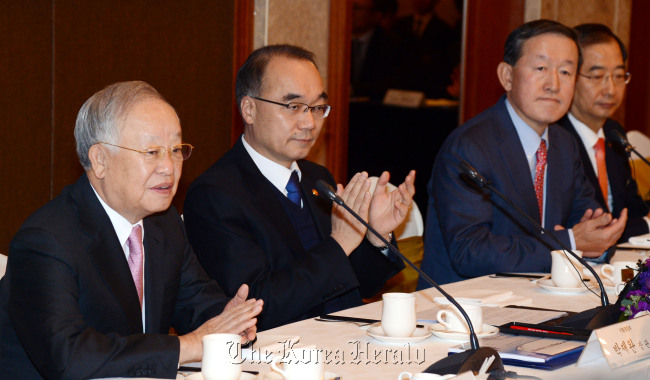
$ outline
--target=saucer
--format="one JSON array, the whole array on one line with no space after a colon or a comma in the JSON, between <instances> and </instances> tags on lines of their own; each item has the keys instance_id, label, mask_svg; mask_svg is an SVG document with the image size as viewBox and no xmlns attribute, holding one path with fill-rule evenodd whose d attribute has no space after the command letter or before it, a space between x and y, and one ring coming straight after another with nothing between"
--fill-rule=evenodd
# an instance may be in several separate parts
<instances>
[{"instance_id":1,"label":"saucer","mask_svg":"<svg viewBox=\"0 0 650 380\"><path fill-rule=\"evenodd\" d=\"M558 293L575 294L584 292L590 290L587 288L592 288L595 286L589 282L592 281L586 282L587 287L581 284L578 287L570 288L557 287L551 279L538 280L537 285L550 292Z\"/></svg>"},{"instance_id":2,"label":"saucer","mask_svg":"<svg viewBox=\"0 0 650 380\"><path fill-rule=\"evenodd\" d=\"M444 326L440 324L435 324L430 327L432 333L436 336L443 339L447 340L460 341L465 342L469 341L469 333L459 332L448 332ZM482 338L494 335L499 332L499 328L487 324L483 324L481 333L477 333L477 338Z\"/></svg>"},{"instance_id":3,"label":"saucer","mask_svg":"<svg viewBox=\"0 0 650 380\"><path fill-rule=\"evenodd\" d=\"M392 337L386 336L380 324L375 324L366 330L367 334L372 337L380 341L388 343L416 343L426 339L432 335L430 331L425 328L417 328L410 337Z\"/></svg>"}]
</instances>

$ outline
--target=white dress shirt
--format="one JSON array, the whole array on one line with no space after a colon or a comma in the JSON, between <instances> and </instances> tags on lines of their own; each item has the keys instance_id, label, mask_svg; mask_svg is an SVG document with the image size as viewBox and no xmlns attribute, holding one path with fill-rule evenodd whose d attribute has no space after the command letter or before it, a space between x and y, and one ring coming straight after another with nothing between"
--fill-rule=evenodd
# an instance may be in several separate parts
<instances>
[{"instance_id":1,"label":"white dress shirt","mask_svg":"<svg viewBox=\"0 0 650 380\"><path fill-rule=\"evenodd\" d=\"M265 157L259 153L247 143L243 135L241 138L245 149L251 157L255 164L266 179L267 179L280 191L286 196L288 193L286 189L287 184L293 171L297 171L299 180L301 180L301 172L296 162L293 161L289 169ZM303 205L301 196L301 206Z\"/></svg>"}]
</instances>

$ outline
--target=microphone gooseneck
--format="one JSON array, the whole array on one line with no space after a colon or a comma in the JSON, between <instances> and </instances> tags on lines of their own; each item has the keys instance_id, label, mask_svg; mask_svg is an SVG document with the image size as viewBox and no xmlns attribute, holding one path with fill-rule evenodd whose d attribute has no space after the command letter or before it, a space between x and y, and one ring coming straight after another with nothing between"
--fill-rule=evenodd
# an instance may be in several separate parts
<instances>
[{"instance_id":1,"label":"microphone gooseneck","mask_svg":"<svg viewBox=\"0 0 650 380\"><path fill-rule=\"evenodd\" d=\"M318 180L315 185L316 189L315 190L317 195L321 196L334 202L337 204L342 205L345 203L336 193L333 187L323 180Z\"/></svg>"},{"instance_id":2,"label":"microphone gooseneck","mask_svg":"<svg viewBox=\"0 0 650 380\"><path fill-rule=\"evenodd\" d=\"M329 184L322 180L318 180L316 184L314 194L333 201L344 208L365 226L367 227L369 231L380 239L390 250L404 261L411 267L428 283L436 289L457 308L467 323L470 334L470 343L471 349L461 353L457 353L439 360L428 367L424 372L445 375L451 373L459 374L468 371L478 372L485 360L491 357L495 358L489 368L489 371L495 371L495 373L502 373L504 369L503 363L497 351L488 347L479 347L478 339L473 326L469 317L465 311L455 299L445 291L426 274L420 268L416 266L395 247L382 236L355 212L338 196L333 188Z\"/></svg>"},{"instance_id":3,"label":"microphone gooseneck","mask_svg":"<svg viewBox=\"0 0 650 380\"><path fill-rule=\"evenodd\" d=\"M418 267L414 264L372 227L355 212L340 198L329 184L323 180L318 180L315 184L317 195L333 201L343 207L366 227L387 246L394 253L407 263L411 267L428 283L438 290L441 294L455 306L463 316L467 323L470 331L470 340L471 348L477 350L479 347L478 339L475 333L473 326L469 317L464 310L453 297L446 292L425 273Z\"/></svg>"},{"instance_id":4,"label":"microphone gooseneck","mask_svg":"<svg viewBox=\"0 0 650 380\"><path fill-rule=\"evenodd\" d=\"M591 266L584 259L573 252L573 250L567 247L556 235L545 228L532 218L519 207L510 200L506 195L502 193L493 186L482 176L477 172L475 168L465 161L461 161L460 166L461 170L474 182L482 189L487 189L491 191L504 201L521 215L525 217L541 234L549 236L554 241L566 252L568 252L578 261L590 271L597 281L600 288L600 293L601 303L603 307L608 306L609 302L604 286L600 277Z\"/></svg>"},{"instance_id":5,"label":"microphone gooseneck","mask_svg":"<svg viewBox=\"0 0 650 380\"><path fill-rule=\"evenodd\" d=\"M631 152L634 152L640 159L646 163L646 165L650 166L650 162L633 147L629 142L625 136L615 129L605 131L606 138L611 141L615 144L624 149L630 159L631 157Z\"/></svg>"}]
</instances>

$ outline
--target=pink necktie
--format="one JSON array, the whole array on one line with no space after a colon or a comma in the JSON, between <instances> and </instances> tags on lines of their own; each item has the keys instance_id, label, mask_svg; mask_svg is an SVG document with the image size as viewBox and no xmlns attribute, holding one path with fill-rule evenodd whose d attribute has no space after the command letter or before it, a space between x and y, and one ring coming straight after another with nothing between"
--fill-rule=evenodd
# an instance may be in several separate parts
<instances>
[{"instance_id":1,"label":"pink necktie","mask_svg":"<svg viewBox=\"0 0 650 380\"><path fill-rule=\"evenodd\" d=\"M606 203L608 198L608 186L607 171L605 157L605 142L603 138L599 138L597 142L594 146L596 160L597 166L597 172L600 188Z\"/></svg>"},{"instance_id":2,"label":"pink necktie","mask_svg":"<svg viewBox=\"0 0 650 380\"><path fill-rule=\"evenodd\" d=\"M547 150L546 143L544 139L542 139L539 147L536 153L537 164L535 170L535 190L539 209L540 219L543 222L543 205L544 183L544 174L545 168L547 161Z\"/></svg>"},{"instance_id":3,"label":"pink necktie","mask_svg":"<svg viewBox=\"0 0 650 380\"><path fill-rule=\"evenodd\" d=\"M143 293L143 258L142 235L142 228L139 224L133 227L133 228L127 242L130 252L128 260L129 267L136 287L141 307L142 307Z\"/></svg>"}]
</instances>

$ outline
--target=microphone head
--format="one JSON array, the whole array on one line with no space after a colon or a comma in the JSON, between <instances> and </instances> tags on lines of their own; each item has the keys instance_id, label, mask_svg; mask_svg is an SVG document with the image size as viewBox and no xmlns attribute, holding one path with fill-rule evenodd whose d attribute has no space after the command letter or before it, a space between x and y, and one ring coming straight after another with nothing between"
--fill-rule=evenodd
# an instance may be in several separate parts
<instances>
[{"instance_id":1,"label":"microphone head","mask_svg":"<svg viewBox=\"0 0 650 380\"><path fill-rule=\"evenodd\" d=\"M474 183L478 186L481 190L486 188L489 182L482 176L478 173L476 169L467 162L463 160L459 165L462 172Z\"/></svg>"},{"instance_id":2,"label":"microphone head","mask_svg":"<svg viewBox=\"0 0 650 380\"><path fill-rule=\"evenodd\" d=\"M624 149L626 149L631 146L630 145L626 137L617 130L616 129L612 129L610 130L606 130L605 132L606 138L614 143L618 146Z\"/></svg>"},{"instance_id":3,"label":"microphone head","mask_svg":"<svg viewBox=\"0 0 650 380\"><path fill-rule=\"evenodd\" d=\"M315 185L316 195L320 196L335 202L339 204L344 201L337 195L333 187L323 180L319 179Z\"/></svg>"}]
</instances>

